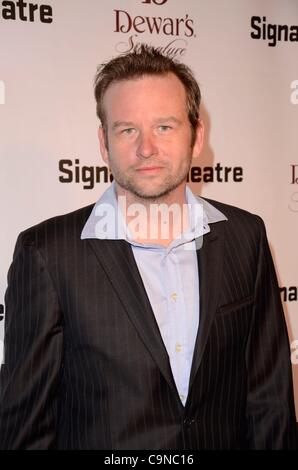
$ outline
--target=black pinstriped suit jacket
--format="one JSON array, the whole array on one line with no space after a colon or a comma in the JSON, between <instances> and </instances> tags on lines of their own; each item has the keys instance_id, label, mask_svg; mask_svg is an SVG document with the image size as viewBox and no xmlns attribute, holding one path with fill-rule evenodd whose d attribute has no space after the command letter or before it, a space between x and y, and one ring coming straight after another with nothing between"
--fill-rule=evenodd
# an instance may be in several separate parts
<instances>
[{"instance_id":1,"label":"black pinstriped suit jacket","mask_svg":"<svg viewBox=\"0 0 298 470\"><path fill-rule=\"evenodd\" d=\"M51 219L24 232L19 237L9 274L6 301L5 364L2 368L0 382L0 448L16 449L286 449L295 447L295 416L288 339L273 265L263 223L260 218L236 208L211 201L229 220L212 225L198 254L200 277L200 321L191 373L189 394L185 408L181 404L171 371L166 351L130 247L125 241L80 240L81 231L91 211L91 205L68 215Z\"/></svg>"}]
</instances>

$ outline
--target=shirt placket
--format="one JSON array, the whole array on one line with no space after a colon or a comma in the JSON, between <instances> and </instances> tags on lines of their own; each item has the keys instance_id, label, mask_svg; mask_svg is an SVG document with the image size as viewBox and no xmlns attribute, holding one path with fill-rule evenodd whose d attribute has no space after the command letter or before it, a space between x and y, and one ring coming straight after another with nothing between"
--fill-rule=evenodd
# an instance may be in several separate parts
<instances>
[{"instance_id":1,"label":"shirt placket","mask_svg":"<svg viewBox=\"0 0 298 470\"><path fill-rule=\"evenodd\" d=\"M178 258L173 249L166 254L167 280L167 296L168 314L170 319L171 331L170 356L170 360L173 374L180 398L183 403L185 403L187 394L187 386L185 380L185 371L187 371L187 358L186 323L186 316L184 298Z\"/></svg>"}]
</instances>

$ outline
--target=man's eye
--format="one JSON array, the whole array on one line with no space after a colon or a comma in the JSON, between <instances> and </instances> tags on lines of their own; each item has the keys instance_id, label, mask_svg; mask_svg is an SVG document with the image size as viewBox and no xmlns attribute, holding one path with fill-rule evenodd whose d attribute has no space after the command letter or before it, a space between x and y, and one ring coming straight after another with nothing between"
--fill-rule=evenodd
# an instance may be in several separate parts
<instances>
[{"instance_id":1,"label":"man's eye","mask_svg":"<svg viewBox=\"0 0 298 470\"><path fill-rule=\"evenodd\" d=\"M171 126L165 125L160 125L159 127L158 125L158 130L162 132L166 132L172 129Z\"/></svg>"},{"instance_id":2,"label":"man's eye","mask_svg":"<svg viewBox=\"0 0 298 470\"><path fill-rule=\"evenodd\" d=\"M135 129L133 128L125 128L127 129L123 129L121 132L121 134L130 135L134 133Z\"/></svg>"}]
</instances>

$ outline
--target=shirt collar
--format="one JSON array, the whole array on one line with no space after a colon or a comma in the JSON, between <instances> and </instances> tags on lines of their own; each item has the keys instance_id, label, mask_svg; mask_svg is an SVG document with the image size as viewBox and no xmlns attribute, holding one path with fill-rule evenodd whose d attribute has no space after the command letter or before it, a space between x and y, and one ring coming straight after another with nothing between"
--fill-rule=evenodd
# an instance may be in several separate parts
<instances>
[{"instance_id":1,"label":"shirt collar","mask_svg":"<svg viewBox=\"0 0 298 470\"><path fill-rule=\"evenodd\" d=\"M103 239L118 240L122 239L126 240L130 243L133 243L129 236L122 212L119 207L115 189L115 183L113 182L110 187L106 190L95 204L89 217L81 233L81 239ZM188 185L186 188L186 200L190 213L190 227L188 231L182 235L185 241L196 239L209 232L210 228L209 224L215 223L221 221L228 220L225 215L204 199L196 196L192 192Z\"/></svg>"}]
</instances>

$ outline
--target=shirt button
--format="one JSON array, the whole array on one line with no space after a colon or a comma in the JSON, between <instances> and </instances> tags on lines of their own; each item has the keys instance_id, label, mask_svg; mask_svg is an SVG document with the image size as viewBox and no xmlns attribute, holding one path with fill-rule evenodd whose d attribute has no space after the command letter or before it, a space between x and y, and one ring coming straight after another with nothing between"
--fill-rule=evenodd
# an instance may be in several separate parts
<instances>
[{"instance_id":1,"label":"shirt button","mask_svg":"<svg viewBox=\"0 0 298 470\"><path fill-rule=\"evenodd\" d=\"M182 345L178 343L177 343L175 348L176 352L181 352L182 348Z\"/></svg>"},{"instance_id":2,"label":"shirt button","mask_svg":"<svg viewBox=\"0 0 298 470\"><path fill-rule=\"evenodd\" d=\"M171 297L174 302L176 302L178 296L179 295L175 292L171 294Z\"/></svg>"}]
</instances>

